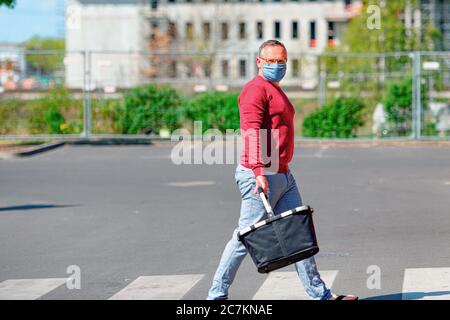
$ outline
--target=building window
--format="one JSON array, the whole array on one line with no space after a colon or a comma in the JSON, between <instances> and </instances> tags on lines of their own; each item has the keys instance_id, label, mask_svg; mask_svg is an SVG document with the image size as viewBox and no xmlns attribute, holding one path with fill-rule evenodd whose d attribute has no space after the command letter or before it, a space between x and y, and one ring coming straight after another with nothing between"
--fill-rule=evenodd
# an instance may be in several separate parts
<instances>
[{"instance_id":1,"label":"building window","mask_svg":"<svg viewBox=\"0 0 450 320\"><path fill-rule=\"evenodd\" d=\"M177 32L176 23L172 22L169 22L168 27L168 34L172 39L176 39L177 37Z\"/></svg>"},{"instance_id":2,"label":"building window","mask_svg":"<svg viewBox=\"0 0 450 320\"><path fill-rule=\"evenodd\" d=\"M277 21L275 21L274 26L274 38L276 39L280 39L281 37L281 22Z\"/></svg>"},{"instance_id":3,"label":"building window","mask_svg":"<svg viewBox=\"0 0 450 320\"><path fill-rule=\"evenodd\" d=\"M221 39L223 40L227 40L228 38L228 23L224 22L221 25Z\"/></svg>"},{"instance_id":4,"label":"building window","mask_svg":"<svg viewBox=\"0 0 450 320\"><path fill-rule=\"evenodd\" d=\"M317 46L316 31L316 22L314 21L310 21L310 47L315 47Z\"/></svg>"},{"instance_id":5,"label":"building window","mask_svg":"<svg viewBox=\"0 0 450 320\"><path fill-rule=\"evenodd\" d=\"M228 78L229 74L229 65L228 60L222 60L221 67L222 65L222 77L224 78Z\"/></svg>"},{"instance_id":6,"label":"building window","mask_svg":"<svg viewBox=\"0 0 450 320\"><path fill-rule=\"evenodd\" d=\"M299 32L298 31L298 23L297 21L293 21L292 24L292 39L298 39Z\"/></svg>"},{"instance_id":7,"label":"building window","mask_svg":"<svg viewBox=\"0 0 450 320\"><path fill-rule=\"evenodd\" d=\"M246 66L246 60L242 59L240 60L239 61L239 75L241 78L245 78L247 73Z\"/></svg>"},{"instance_id":8,"label":"building window","mask_svg":"<svg viewBox=\"0 0 450 320\"><path fill-rule=\"evenodd\" d=\"M211 77L211 62L205 62L203 65L204 76L208 78Z\"/></svg>"},{"instance_id":9,"label":"building window","mask_svg":"<svg viewBox=\"0 0 450 320\"><path fill-rule=\"evenodd\" d=\"M158 0L151 0L151 8L152 10L156 10L158 7Z\"/></svg>"},{"instance_id":10,"label":"building window","mask_svg":"<svg viewBox=\"0 0 450 320\"><path fill-rule=\"evenodd\" d=\"M206 41L210 39L210 35L211 31L210 24L209 22L204 22L203 25L203 39Z\"/></svg>"},{"instance_id":11,"label":"building window","mask_svg":"<svg viewBox=\"0 0 450 320\"><path fill-rule=\"evenodd\" d=\"M172 62L171 60L169 72L169 77L174 78L178 77L177 76L177 63L174 59Z\"/></svg>"},{"instance_id":12,"label":"building window","mask_svg":"<svg viewBox=\"0 0 450 320\"><path fill-rule=\"evenodd\" d=\"M291 62L292 73L292 77L299 77L300 73L300 63L299 59L292 59Z\"/></svg>"},{"instance_id":13,"label":"building window","mask_svg":"<svg viewBox=\"0 0 450 320\"><path fill-rule=\"evenodd\" d=\"M194 66L192 62L187 62L185 66L186 66L186 77L188 78L192 78L194 75Z\"/></svg>"},{"instance_id":14,"label":"building window","mask_svg":"<svg viewBox=\"0 0 450 320\"><path fill-rule=\"evenodd\" d=\"M263 23L262 21L258 21L256 25L256 29L257 39L263 39Z\"/></svg>"},{"instance_id":15,"label":"building window","mask_svg":"<svg viewBox=\"0 0 450 320\"><path fill-rule=\"evenodd\" d=\"M186 25L186 39L191 40L193 40L193 26L192 22L187 22Z\"/></svg>"},{"instance_id":16,"label":"building window","mask_svg":"<svg viewBox=\"0 0 450 320\"><path fill-rule=\"evenodd\" d=\"M334 22L330 21L328 21L328 44L331 48L332 47L334 46L335 34L335 27Z\"/></svg>"},{"instance_id":17,"label":"building window","mask_svg":"<svg viewBox=\"0 0 450 320\"><path fill-rule=\"evenodd\" d=\"M240 22L239 25L239 39L246 39L247 35L246 34L246 23L244 22Z\"/></svg>"},{"instance_id":18,"label":"building window","mask_svg":"<svg viewBox=\"0 0 450 320\"><path fill-rule=\"evenodd\" d=\"M158 22L154 21L152 21L151 24L151 29L150 38L153 42L156 38L156 34L158 27Z\"/></svg>"}]
</instances>

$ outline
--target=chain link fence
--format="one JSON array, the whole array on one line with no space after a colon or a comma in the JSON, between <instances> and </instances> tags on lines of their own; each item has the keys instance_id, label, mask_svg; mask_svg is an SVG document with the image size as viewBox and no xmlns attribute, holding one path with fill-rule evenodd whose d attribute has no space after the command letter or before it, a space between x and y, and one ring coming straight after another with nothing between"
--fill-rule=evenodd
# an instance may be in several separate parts
<instances>
[{"instance_id":1,"label":"chain link fence","mask_svg":"<svg viewBox=\"0 0 450 320\"><path fill-rule=\"evenodd\" d=\"M0 138L12 138L113 136L124 137L121 127L121 115L125 95L131 89L151 83L170 85L183 95L189 96L208 91L239 91L257 72L255 61L257 52L132 52L98 51L65 52L57 51L18 51L14 52L0 52ZM450 132L450 52L418 52L375 54L337 54L329 53L317 55L289 52L288 73L281 84L298 109L296 125L300 127L304 118L323 106L330 104L339 97L349 97L359 99L365 107L363 113L363 124L356 129L356 138L381 138L438 139L447 138Z\"/></svg>"}]
</instances>

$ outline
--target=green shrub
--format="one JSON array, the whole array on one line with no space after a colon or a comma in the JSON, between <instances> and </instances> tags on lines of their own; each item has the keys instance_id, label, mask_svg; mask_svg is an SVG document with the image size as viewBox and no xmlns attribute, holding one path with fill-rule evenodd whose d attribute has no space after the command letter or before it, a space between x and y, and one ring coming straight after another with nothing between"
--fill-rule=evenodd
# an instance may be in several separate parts
<instances>
[{"instance_id":1,"label":"green shrub","mask_svg":"<svg viewBox=\"0 0 450 320\"><path fill-rule=\"evenodd\" d=\"M17 114L18 106L18 101L12 99L8 100L0 100L0 134L8 134L15 133L14 131L18 126L20 118Z\"/></svg>"},{"instance_id":2,"label":"green shrub","mask_svg":"<svg viewBox=\"0 0 450 320\"><path fill-rule=\"evenodd\" d=\"M57 110L57 106L53 105L51 105L45 114L45 119L48 125L48 133L51 134L62 134L63 132L63 125L65 122L65 120L61 113Z\"/></svg>"},{"instance_id":3,"label":"green shrub","mask_svg":"<svg viewBox=\"0 0 450 320\"><path fill-rule=\"evenodd\" d=\"M33 101L33 103L29 104L27 112L30 120L29 126L32 133L67 134L65 133L80 133L82 129L80 125L82 118L82 101L72 99L67 88L61 88L63 87L50 90L44 97Z\"/></svg>"},{"instance_id":4,"label":"green shrub","mask_svg":"<svg viewBox=\"0 0 450 320\"><path fill-rule=\"evenodd\" d=\"M93 122L93 127L92 129L93 133L109 134L120 133L122 132L121 119L123 112L123 101L115 99L107 99L103 100L93 100L92 104Z\"/></svg>"},{"instance_id":5,"label":"green shrub","mask_svg":"<svg viewBox=\"0 0 450 320\"><path fill-rule=\"evenodd\" d=\"M185 111L185 117L191 121L202 121L202 130L203 132L211 128L219 129L224 134L226 129L230 129L237 130L240 126L239 120L238 97L238 93L226 93L213 91L199 94L192 98L186 106Z\"/></svg>"},{"instance_id":6,"label":"green shrub","mask_svg":"<svg viewBox=\"0 0 450 320\"><path fill-rule=\"evenodd\" d=\"M365 107L362 102L357 99L351 98L338 98L337 100L316 110L312 113L305 117L303 124L303 136L308 137L335 138L348 138L356 136L356 129L364 124L362 111Z\"/></svg>"},{"instance_id":7,"label":"green shrub","mask_svg":"<svg viewBox=\"0 0 450 320\"><path fill-rule=\"evenodd\" d=\"M396 134L403 135L407 133L407 128L408 124L411 120L412 114L412 80L408 78L398 82L389 83L384 101L385 108L387 115L387 119L392 129Z\"/></svg>"},{"instance_id":8,"label":"green shrub","mask_svg":"<svg viewBox=\"0 0 450 320\"><path fill-rule=\"evenodd\" d=\"M79 133L82 129L82 101L72 99L67 89L63 88L51 89L47 94L37 99L32 100L14 99L4 99L0 100L0 134L39 134L48 133L52 134L69 133Z\"/></svg>"},{"instance_id":9,"label":"green shrub","mask_svg":"<svg viewBox=\"0 0 450 320\"><path fill-rule=\"evenodd\" d=\"M128 134L146 133L152 131L158 134L160 129L166 128L172 131L179 127L181 118L181 108L183 103L182 99L175 89L165 86L159 87L152 84L130 90L124 97L124 103L122 115L120 120L121 124L122 132Z\"/></svg>"}]
</instances>

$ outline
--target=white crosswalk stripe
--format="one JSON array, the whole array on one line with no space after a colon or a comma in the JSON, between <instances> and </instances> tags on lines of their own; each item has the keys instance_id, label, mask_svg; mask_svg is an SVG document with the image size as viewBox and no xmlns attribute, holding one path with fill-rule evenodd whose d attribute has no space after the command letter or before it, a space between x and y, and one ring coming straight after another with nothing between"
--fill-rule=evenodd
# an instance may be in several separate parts
<instances>
[{"instance_id":1,"label":"white crosswalk stripe","mask_svg":"<svg viewBox=\"0 0 450 320\"><path fill-rule=\"evenodd\" d=\"M402 293L402 300L450 300L450 268L412 268L410 269L405 269Z\"/></svg>"},{"instance_id":2,"label":"white crosswalk stripe","mask_svg":"<svg viewBox=\"0 0 450 320\"><path fill-rule=\"evenodd\" d=\"M164 300L168 299L173 300L179 300L195 285L202 279L203 275L194 274L192 275L183 275L161 276L143 276L138 278L129 285L110 298L110 300Z\"/></svg>"},{"instance_id":3,"label":"white crosswalk stripe","mask_svg":"<svg viewBox=\"0 0 450 320\"><path fill-rule=\"evenodd\" d=\"M66 282L66 278L49 278L47 279L13 279L4 281L0 283L0 300L34 300L57 288Z\"/></svg>"},{"instance_id":4,"label":"white crosswalk stripe","mask_svg":"<svg viewBox=\"0 0 450 320\"><path fill-rule=\"evenodd\" d=\"M268 277L253 297L254 300L306 300L311 299L305 291L304 292L303 286L296 272L273 272L269 273ZM338 273L336 270L328 270L320 271L321 277L330 289Z\"/></svg>"},{"instance_id":5,"label":"white crosswalk stripe","mask_svg":"<svg viewBox=\"0 0 450 320\"><path fill-rule=\"evenodd\" d=\"M201 274L189 274L187 275L171 275L143 276L139 277L127 286L108 299L112 300L180 300L205 276ZM450 268L409 268L404 271L402 291L402 300L414 300L418 299L425 300L450 300ZM253 296L254 300L310 300L296 272L276 271L268 274L267 278ZM37 299L66 283L67 278L44 278L40 279L10 279L0 283L0 300L32 300ZM338 274L338 270L324 270L319 273L329 289L331 289Z\"/></svg>"}]
</instances>

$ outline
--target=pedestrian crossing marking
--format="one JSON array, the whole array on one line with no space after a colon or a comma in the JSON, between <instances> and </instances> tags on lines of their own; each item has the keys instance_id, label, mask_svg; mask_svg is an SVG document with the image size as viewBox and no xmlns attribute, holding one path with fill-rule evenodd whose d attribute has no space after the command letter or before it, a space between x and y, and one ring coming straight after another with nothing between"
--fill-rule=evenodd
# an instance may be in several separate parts
<instances>
[{"instance_id":1,"label":"pedestrian crossing marking","mask_svg":"<svg viewBox=\"0 0 450 320\"><path fill-rule=\"evenodd\" d=\"M67 278L48 278L46 279L12 279L4 281L0 283L0 300L34 300L57 288L66 282Z\"/></svg>"},{"instance_id":2,"label":"pedestrian crossing marking","mask_svg":"<svg viewBox=\"0 0 450 320\"><path fill-rule=\"evenodd\" d=\"M204 274L192 274L188 275L144 276L139 277L110 298L112 300L180 300L203 278ZM402 300L420 299L425 300L450 300L450 268L405 268L402 291ZM252 298L256 300L302 300L310 298L304 290L303 285L295 271L289 272L278 271L271 272ZM0 282L0 300L32 300L37 299L66 283L67 278L43 278L39 279L11 279ZM338 270L320 270L321 277L328 287L331 288L338 274Z\"/></svg>"},{"instance_id":3,"label":"pedestrian crossing marking","mask_svg":"<svg viewBox=\"0 0 450 320\"><path fill-rule=\"evenodd\" d=\"M154 276L142 276L138 278L126 287L110 298L110 300L179 300L195 285L202 279L204 275L193 274L191 275Z\"/></svg>"},{"instance_id":4,"label":"pedestrian crossing marking","mask_svg":"<svg viewBox=\"0 0 450 320\"><path fill-rule=\"evenodd\" d=\"M405 270L402 292L402 300L450 300L450 268L411 268Z\"/></svg>"},{"instance_id":5,"label":"pedestrian crossing marking","mask_svg":"<svg viewBox=\"0 0 450 320\"><path fill-rule=\"evenodd\" d=\"M265 281L253 297L253 300L309 300L310 298L308 294L304 291L303 285L295 271L293 272L271 272ZM322 280L324 281L328 288L331 288L338 273L338 270L326 270L320 272Z\"/></svg>"}]
</instances>

